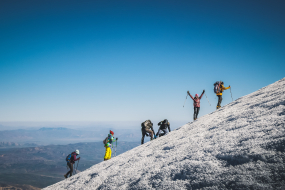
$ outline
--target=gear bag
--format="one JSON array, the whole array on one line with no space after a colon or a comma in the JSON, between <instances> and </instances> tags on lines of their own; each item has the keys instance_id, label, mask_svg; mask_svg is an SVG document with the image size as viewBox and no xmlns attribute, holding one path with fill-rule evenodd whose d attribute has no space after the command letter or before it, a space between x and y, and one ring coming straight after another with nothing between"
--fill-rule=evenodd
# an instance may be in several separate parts
<instances>
[{"instance_id":1,"label":"gear bag","mask_svg":"<svg viewBox=\"0 0 285 190\"><path fill-rule=\"evenodd\" d=\"M70 154L66 157L66 161L69 162L70 161L72 157L72 153Z\"/></svg>"},{"instance_id":2,"label":"gear bag","mask_svg":"<svg viewBox=\"0 0 285 190\"><path fill-rule=\"evenodd\" d=\"M141 124L141 127L146 129L150 129L153 125L150 120L147 120Z\"/></svg>"},{"instance_id":3,"label":"gear bag","mask_svg":"<svg viewBox=\"0 0 285 190\"><path fill-rule=\"evenodd\" d=\"M214 82L214 93L217 93L215 94L220 93L220 83L218 80L215 84Z\"/></svg>"},{"instance_id":4,"label":"gear bag","mask_svg":"<svg viewBox=\"0 0 285 190\"><path fill-rule=\"evenodd\" d=\"M108 143L108 137L106 137L103 141L103 143L104 145Z\"/></svg>"}]
</instances>

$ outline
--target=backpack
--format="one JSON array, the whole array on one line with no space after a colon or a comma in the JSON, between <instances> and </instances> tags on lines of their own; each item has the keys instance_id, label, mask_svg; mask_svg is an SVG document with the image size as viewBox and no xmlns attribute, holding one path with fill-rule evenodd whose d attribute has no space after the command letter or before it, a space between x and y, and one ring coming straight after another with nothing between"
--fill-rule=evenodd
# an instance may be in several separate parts
<instances>
[{"instance_id":1,"label":"backpack","mask_svg":"<svg viewBox=\"0 0 285 190\"><path fill-rule=\"evenodd\" d=\"M69 162L72 158L72 153L70 154L66 157L66 161Z\"/></svg>"},{"instance_id":2,"label":"backpack","mask_svg":"<svg viewBox=\"0 0 285 190\"><path fill-rule=\"evenodd\" d=\"M150 120L147 120L141 124L141 127L144 128L151 128L153 125Z\"/></svg>"},{"instance_id":3,"label":"backpack","mask_svg":"<svg viewBox=\"0 0 285 190\"><path fill-rule=\"evenodd\" d=\"M217 93L215 94L220 93L220 83L218 80L215 84L214 82L214 93Z\"/></svg>"},{"instance_id":4,"label":"backpack","mask_svg":"<svg viewBox=\"0 0 285 190\"><path fill-rule=\"evenodd\" d=\"M104 145L108 143L108 137L106 137L103 141L103 143Z\"/></svg>"},{"instance_id":5,"label":"backpack","mask_svg":"<svg viewBox=\"0 0 285 190\"><path fill-rule=\"evenodd\" d=\"M164 120L159 123L160 125L160 129L166 129L170 124L167 119L165 120Z\"/></svg>"}]
</instances>

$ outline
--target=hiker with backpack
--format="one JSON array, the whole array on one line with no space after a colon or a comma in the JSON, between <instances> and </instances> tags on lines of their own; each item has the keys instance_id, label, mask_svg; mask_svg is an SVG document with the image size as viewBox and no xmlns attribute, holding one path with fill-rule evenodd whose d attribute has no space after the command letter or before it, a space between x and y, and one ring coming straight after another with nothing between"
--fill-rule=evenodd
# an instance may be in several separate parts
<instances>
[{"instance_id":1,"label":"hiker with backpack","mask_svg":"<svg viewBox=\"0 0 285 190\"><path fill-rule=\"evenodd\" d=\"M141 129L142 135L141 144L144 144L144 137L146 136L150 136L151 140L153 140L154 131L153 128L153 122L152 124L151 120L147 120L142 123L141 124Z\"/></svg>"},{"instance_id":2,"label":"hiker with backpack","mask_svg":"<svg viewBox=\"0 0 285 190\"><path fill-rule=\"evenodd\" d=\"M103 143L106 149L105 155L104 157L104 161L106 161L110 159L111 159L111 155L112 153L111 149L112 143L118 140L118 138L115 139L113 136L114 134L114 132L110 130L110 134L109 132L108 137L105 138L105 140L103 140Z\"/></svg>"},{"instance_id":3,"label":"hiker with backpack","mask_svg":"<svg viewBox=\"0 0 285 190\"><path fill-rule=\"evenodd\" d=\"M229 87L224 87L224 82L222 81L216 81L218 82L214 83L214 91L216 94L218 98L217 108L218 110L221 106L222 99L222 95L223 91L228 89L231 88L229 84Z\"/></svg>"},{"instance_id":4,"label":"hiker with backpack","mask_svg":"<svg viewBox=\"0 0 285 190\"><path fill-rule=\"evenodd\" d=\"M188 90L187 92L190 97L191 97L194 102L193 101L194 111L193 119L196 120L198 116L200 108L200 101L202 97L205 92L205 90L203 90L202 95L201 93L200 98L198 94L195 95L195 97L194 99Z\"/></svg>"},{"instance_id":5,"label":"hiker with backpack","mask_svg":"<svg viewBox=\"0 0 285 190\"><path fill-rule=\"evenodd\" d=\"M167 133L169 132L167 131L171 132L170 128L170 124L167 119L164 120L158 123L159 128L157 134L155 135L160 137L169 134ZM168 131L166 130L168 129Z\"/></svg>"},{"instance_id":6,"label":"hiker with backpack","mask_svg":"<svg viewBox=\"0 0 285 190\"><path fill-rule=\"evenodd\" d=\"M79 158L76 158L77 155L79 155L79 150L76 150L70 154L66 157L67 165L69 167L70 171L69 171L63 176L66 178L68 178L68 175L69 173L71 178L73 171L73 166L75 162L75 161L79 161L80 160L80 156Z\"/></svg>"}]
</instances>

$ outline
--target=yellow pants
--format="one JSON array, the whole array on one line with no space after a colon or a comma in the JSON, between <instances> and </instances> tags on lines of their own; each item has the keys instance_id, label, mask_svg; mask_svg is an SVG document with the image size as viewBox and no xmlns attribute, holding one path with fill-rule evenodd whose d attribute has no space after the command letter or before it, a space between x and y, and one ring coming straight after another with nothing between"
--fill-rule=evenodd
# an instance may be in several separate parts
<instances>
[{"instance_id":1,"label":"yellow pants","mask_svg":"<svg viewBox=\"0 0 285 190\"><path fill-rule=\"evenodd\" d=\"M111 159L111 154L112 152L110 147L105 146L106 150L105 154L104 159L108 159L106 160Z\"/></svg>"}]
</instances>

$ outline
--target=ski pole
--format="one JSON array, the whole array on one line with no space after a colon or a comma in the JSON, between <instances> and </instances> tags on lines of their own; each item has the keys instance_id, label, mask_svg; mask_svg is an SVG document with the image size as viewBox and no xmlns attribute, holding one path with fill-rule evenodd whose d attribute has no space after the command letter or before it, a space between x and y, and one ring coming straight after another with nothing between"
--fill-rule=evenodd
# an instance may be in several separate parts
<instances>
[{"instance_id":1,"label":"ski pole","mask_svg":"<svg viewBox=\"0 0 285 190\"><path fill-rule=\"evenodd\" d=\"M206 95L206 92L205 94L206 98L207 98L208 102L210 105L211 107L211 105L208 99Z\"/></svg>"},{"instance_id":2,"label":"ski pole","mask_svg":"<svg viewBox=\"0 0 285 190\"><path fill-rule=\"evenodd\" d=\"M184 102L183 106L183 108L187 99L188 94L187 93L186 98Z\"/></svg>"},{"instance_id":3,"label":"ski pole","mask_svg":"<svg viewBox=\"0 0 285 190\"><path fill-rule=\"evenodd\" d=\"M232 92L231 91L231 87L230 90L232 100L233 102Z\"/></svg>"}]
</instances>

